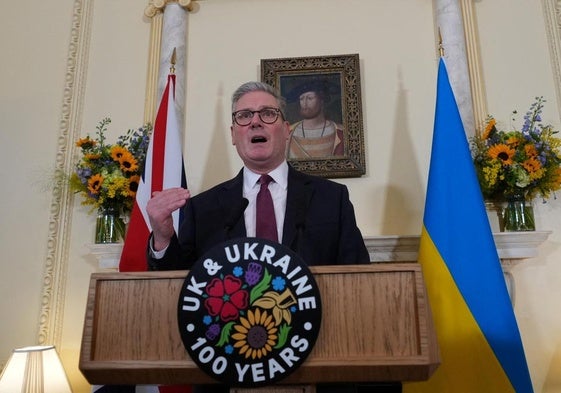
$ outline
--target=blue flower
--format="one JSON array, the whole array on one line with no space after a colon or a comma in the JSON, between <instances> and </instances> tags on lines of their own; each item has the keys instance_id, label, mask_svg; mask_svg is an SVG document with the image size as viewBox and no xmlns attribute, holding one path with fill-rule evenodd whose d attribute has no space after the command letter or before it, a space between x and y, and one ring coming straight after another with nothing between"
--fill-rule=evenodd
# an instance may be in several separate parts
<instances>
[{"instance_id":1,"label":"blue flower","mask_svg":"<svg viewBox=\"0 0 561 393\"><path fill-rule=\"evenodd\" d=\"M243 268L239 266L235 266L237 267L234 267L233 272L234 276L239 277L241 277L243 274Z\"/></svg>"},{"instance_id":2,"label":"blue flower","mask_svg":"<svg viewBox=\"0 0 561 393\"><path fill-rule=\"evenodd\" d=\"M206 314L203 318L203 323L206 325L210 325L212 323L212 319L211 316L207 315Z\"/></svg>"},{"instance_id":3,"label":"blue flower","mask_svg":"<svg viewBox=\"0 0 561 393\"><path fill-rule=\"evenodd\" d=\"M282 277L278 276L272 280L272 286L275 291L280 291L284 290L285 286L286 286L286 282Z\"/></svg>"}]
</instances>

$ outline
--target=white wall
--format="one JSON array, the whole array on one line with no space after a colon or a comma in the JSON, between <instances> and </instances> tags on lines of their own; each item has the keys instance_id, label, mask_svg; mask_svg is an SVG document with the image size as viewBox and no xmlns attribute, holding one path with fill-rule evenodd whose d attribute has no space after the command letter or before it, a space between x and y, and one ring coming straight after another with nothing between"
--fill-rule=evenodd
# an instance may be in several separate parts
<instances>
[{"instance_id":1,"label":"white wall","mask_svg":"<svg viewBox=\"0 0 561 393\"><path fill-rule=\"evenodd\" d=\"M49 223L50 196L49 183L53 174L64 82L63 80L71 21L73 0L62 0L53 5L43 1L31 7L25 2L10 2L9 6L5 3L0 16L0 47L2 51L0 66L0 173L3 197L0 206L0 246L3 250L0 266L0 313L2 321L0 329L0 365L6 361L13 348L34 344L37 338L47 234Z\"/></svg>"},{"instance_id":2,"label":"white wall","mask_svg":"<svg viewBox=\"0 0 561 393\"><path fill-rule=\"evenodd\" d=\"M268 58L359 53L361 60L362 94L367 174L360 178L336 180L348 185L363 235L416 235L420 233L431 141L435 98L437 62L432 2L428 0L258 0L204 0L197 5L197 11L188 15L186 125L184 150L188 184L195 194L236 173L241 165L229 138L230 93L243 81L260 79L259 61ZM0 338L0 363L5 362L12 348L36 343L49 222L51 197L44 183L56 159L74 2L61 0L47 4L37 3L29 11L26 2L11 2L0 16L0 47L5 52L0 67L0 119L0 171L4 192L0 238L3 260L0 266L0 314L3 320ZM513 108L524 112L536 95L544 95L548 102L543 118L560 126L541 6L534 0L476 1L484 73L489 109L497 118L507 120ZM150 21L143 17L145 3L137 0L95 0L93 14L82 130L93 132L101 117L112 116L109 134L111 139L142 123ZM553 231L537 257L515 266L516 311L536 392L555 392L561 385L561 321L556 300L559 296L561 243L560 200L551 199L546 205L536 204L537 228ZM90 391L77 369L77 363L89 274L96 270L96 262L87 246L93 241L94 217L74 200L68 256L69 260L60 351L76 392Z\"/></svg>"}]
</instances>

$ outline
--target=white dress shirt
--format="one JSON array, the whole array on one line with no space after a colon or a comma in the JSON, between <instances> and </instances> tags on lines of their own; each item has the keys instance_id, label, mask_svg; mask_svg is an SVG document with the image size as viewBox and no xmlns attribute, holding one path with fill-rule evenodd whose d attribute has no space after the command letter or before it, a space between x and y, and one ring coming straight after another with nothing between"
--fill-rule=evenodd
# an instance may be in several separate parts
<instances>
[{"instance_id":1,"label":"white dress shirt","mask_svg":"<svg viewBox=\"0 0 561 393\"><path fill-rule=\"evenodd\" d=\"M273 180L268 187L272 197L275 213L275 218L277 226L277 232L279 237L278 241L282 243L282 239L287 197L288 165L285 160L283 163L268 174ZM253 172L244 166L243 181L243 197L247 198L249 203L244 213L244 217L247 237L256 237L256 198L260 188L259 179L261 175Z\"/></svg>"}]
</instances>

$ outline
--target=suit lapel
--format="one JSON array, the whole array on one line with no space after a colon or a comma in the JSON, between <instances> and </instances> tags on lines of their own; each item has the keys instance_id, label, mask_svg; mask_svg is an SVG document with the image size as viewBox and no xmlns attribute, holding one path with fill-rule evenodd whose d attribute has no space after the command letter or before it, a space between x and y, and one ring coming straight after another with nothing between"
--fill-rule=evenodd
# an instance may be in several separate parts
<instances>
[{"instance_id":1,"label":"suit lapel","mask_svg":"<svg viewBox=\"0 0 561 393\"><path fill-rule=\"evenodd\" d=\"M222 210L224 220L233 219L232 214L236 213L233 209L237 210L240 205L241 200L243 196L243 168L237 176L222 185L218 198L221 210ZM230 231L229 238L246 237L245 221L243 212L241 216L236 222L234 226Z\"/></svg>"},{"instance_id":2,"label":"suit lapel","mask_svg":"<svg viewBox=\"0 0 561 393\"><path fill-rule=\"evenodd\" d=\"M314 189L312 184L309 178L298 172L289 166L287 196L287 201L282 243L292 249L299 229L304 229L305 225L304 221Z\"/></svg>"},{"instance_id":3,"label":"suit lapel","mask_svg":"<svg viewBox=\"0 0 561 393\"><path fill-rule=\"evenodd\" d=\"M284 226L283 231L283 245L293 248L299 226L302 230L305 226L304 220L314 191L313 185L309 177L295 170L289 165L287 193L287 201ZM243 168L235 178L223 184L220 190L219 197L219 202L221 209L224 213L224 220L231 216L233 206L238 206L243 194ZM243 237L247 237L243 213L241 217L237 222L230 232L230 238Z\"/></svg>"}]
</instances>

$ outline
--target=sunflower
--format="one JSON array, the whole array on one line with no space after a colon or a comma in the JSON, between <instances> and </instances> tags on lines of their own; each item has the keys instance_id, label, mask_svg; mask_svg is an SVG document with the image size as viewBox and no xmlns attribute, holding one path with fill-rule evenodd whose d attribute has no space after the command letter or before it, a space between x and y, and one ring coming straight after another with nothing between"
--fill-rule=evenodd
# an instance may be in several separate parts
<instances>
[{"instance_id":1,"label":"sunflower","mask_svg":"<svg viewBox=\"0 0 561 393\"><path fill-rule=\"evenodd\" d=\"M84 154L84 159L87 161L93 161L97 160L102 157L101 156L99 153L88 153Z\"/></svg>"},{"instance_id":2,"label":"sunflower","mask_svg":"<svg viewBox=\"0 0 561 393\"><path fill-rule=\"evenodd\" d=\"M104 180L103 176L100 174L93 174L88 181L88 190L93 194L98 194L100 190Z\"/></svg>"},{"instance_id":3,"label":"sunflower","mask_svg":"<svg viewBox=\"0 0 561 393\"><path fill-rule=\"evenodd\" d=\"M512 135L507 139L506 144L511 147L515 149L521 144L524 142L524 139L520 137L517 135Z\"/></svg>"},{"instance_id":4,"label":"sunflower","mask_svg":"<svg viewBox=\"0 0 561 393\"><path fill-rule=\"evenodd\" d=\"M235 333L230 337L235 341L234 348L239 348L239 355L245 355L245 359L259 359L271 352L278 338L277 333L278 330L272 316L267 313L267 311L262 311L258 308L254 311L248 310L247 318L240 316L240 323L234 326Z\"/></svg>"},{"instance_id":5,"label":"sunflower","mask_svg":"<svg viewBox=\"0 0 561 393\"><path fill-rule=\"evenodd\" d=\"M115 161L119 162L125 153L129 153L128 150L123 147L118 145L115 145L111 147L110 152L111 156Z\"/></svg>"},{"instance_id":6,"label":"sunflower","mask_svg":"<svg viewBox=\"0 0 561 393\"><path fill-rule=\"evenodd\" d=\"M137 161L131 153L126 150L122 151L122 155L118 161L119 161L120 167L124 172L136 172L138 169L138 163Z\"/></svg>"},{"instance_id":7,"label":"sunflower","mask_svg":"<svg viewBox=\"0 0 561 393\"><path fill-rule=\"evenodd\" d=\"M92 140L88 135L87 137L79 139L76 143L76 146L83 149L89 149L95 146L98 143L94 140Z\"/></svg>"},{"instance_id":8,"label":"sunflower","mask_svg":"<svg viewBox=\"0 0 561 393\"><path fill-rule=\"evenodd\" d=\"M531 157L523 162L522 164L524 168L529 173L532 178L532 174L538 172L542 167L540 161L533 157Z\"/></svg>"},{"instance_id":9,"label":"sunflower","mask_svg":"<svg viewBox=\"0 0 561 393\"><path fill-rule=\"evenodd\" d=\"M505 144L496 144L498 145L491 146L488 151L488 155L493 159L498 159L502 161L503 165L512 165L513 161L513 158L515 154L515 150Z\"/></svg>"},{"instance_id":10,"label":"sunflower","mask_svg":"<svg viewBox=\"0 0 561 393\"><path fill-rule=\"evenodd\" d=\"M536 157L538 156L538 152L534 144L527 144L524 146L524 150L527 156L530 157Z\"/></svg>"},{"instance_id":11,"label":"sunflower","mask_svg":"<svg viewBox=\"0 0 561 393\"><path fill-rule=\"evenodd\" d=\"M488 119L486 126L482 134L481 138L484 140L488 138L491 134L494 129L495 131L496 120L492 117Z\"/></svg>"},{"instance_id":12,"label":"sunflower","mask_svg":"<svg viewBox=\"0 0 561 393\"><path fill-rule=\"evenodd\" d=\"M140 180L140 176L138 175L134 175L129 178L128 193L128 195L133 198L135 197L139 186Z\"/></svg>"}]
</instances>

